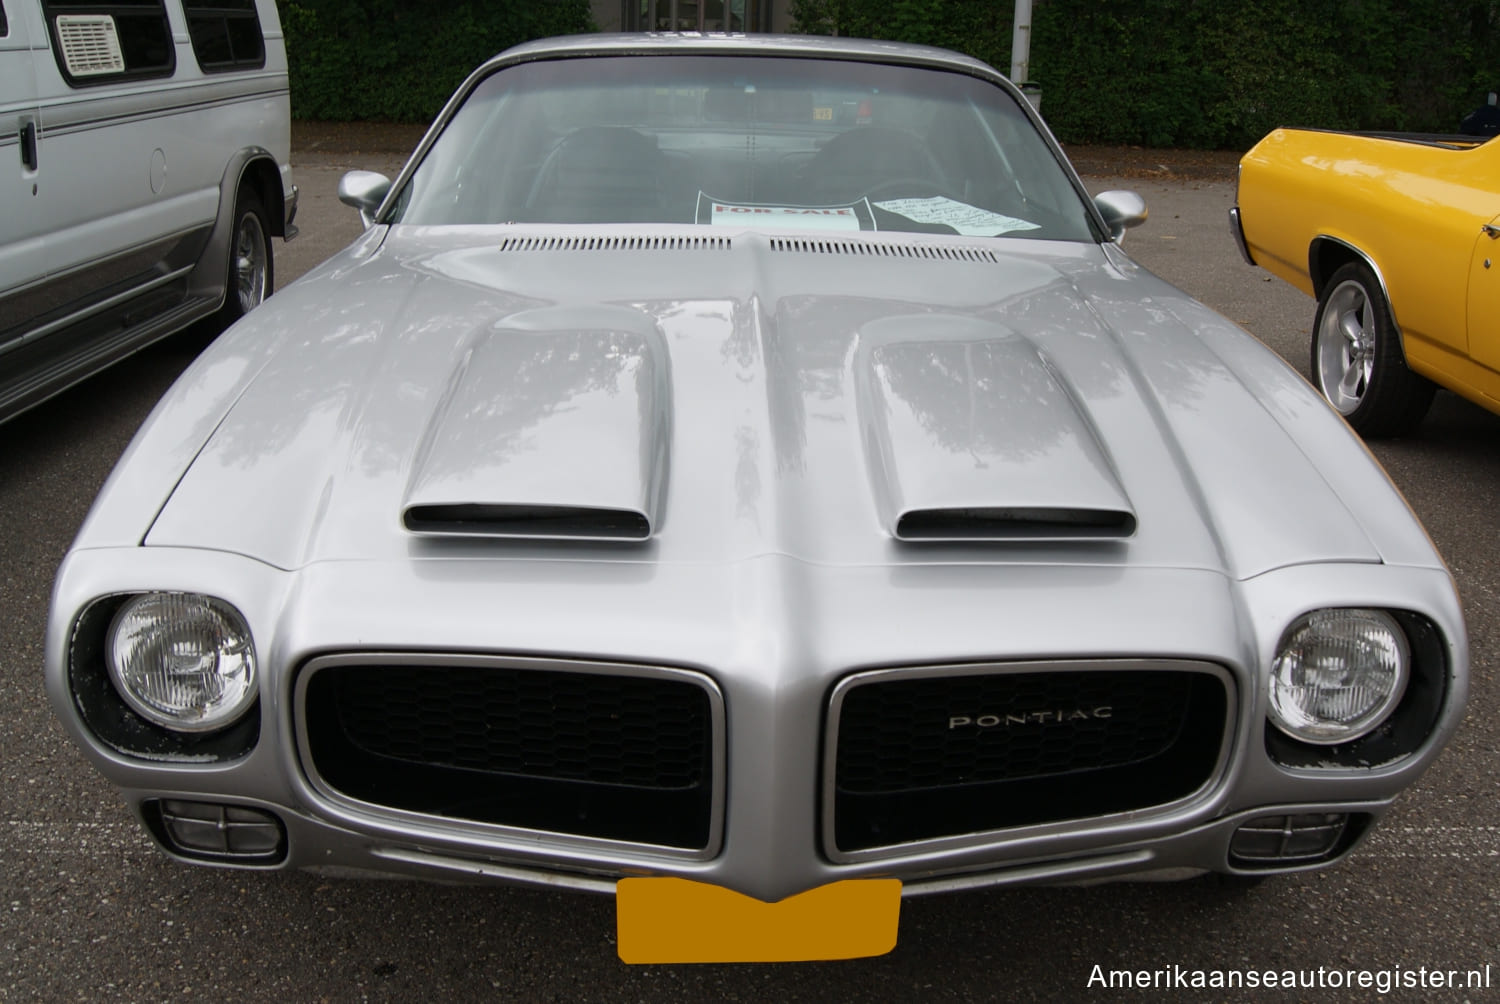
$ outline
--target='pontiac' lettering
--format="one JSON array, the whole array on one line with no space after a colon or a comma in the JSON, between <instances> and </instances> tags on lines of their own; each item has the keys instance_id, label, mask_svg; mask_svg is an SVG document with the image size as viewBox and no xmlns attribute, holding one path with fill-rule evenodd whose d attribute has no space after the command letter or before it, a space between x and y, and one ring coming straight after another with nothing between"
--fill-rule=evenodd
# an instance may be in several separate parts
<instances>
[{"instance_id":1,"label":"'pontiac' lettering","mask_svg":"<svg viewBox=\"0 0 1500 1004\"><path fill-rule=\"evenodd\" d=\"M953 730L971 726L982 729L1001 727L1046 725L1084 721L1108 719L1112 717L1112 706L1104 705L1086 708L1046 709L1016 713L994 714L984 714L976 716L960 715L951 716L948 721L948 730Z\"/></svg>"}]
</instances>

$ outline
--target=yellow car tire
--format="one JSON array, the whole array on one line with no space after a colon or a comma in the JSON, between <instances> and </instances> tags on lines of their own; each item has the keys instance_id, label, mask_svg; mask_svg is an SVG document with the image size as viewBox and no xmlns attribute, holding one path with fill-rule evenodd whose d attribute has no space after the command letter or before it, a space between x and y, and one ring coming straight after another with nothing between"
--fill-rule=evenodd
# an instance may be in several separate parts
<instances>
[{"instance_id":1,"label":"yellow car tire","mask_svg":"<svg viewBox=\"0 0 1500 1004\"><path fill-rule=\"evenodd\" d=\"M1311 370L1315 386L1356 431L1368 438L1398 436L1415 429L1429 409L1436 385L1408 369L1388 302L1371 269L1361 262L1351 262L1337 269L1321 290L1313 327Z\"/></svg>"}]
</instances>

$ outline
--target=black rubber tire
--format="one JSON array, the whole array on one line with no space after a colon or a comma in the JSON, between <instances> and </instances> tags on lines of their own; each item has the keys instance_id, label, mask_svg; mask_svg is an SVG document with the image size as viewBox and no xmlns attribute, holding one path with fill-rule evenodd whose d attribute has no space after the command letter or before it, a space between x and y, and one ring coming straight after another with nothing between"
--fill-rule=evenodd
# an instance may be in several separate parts
<instances>
[{"instance_id":1,"label":"black rubber tire","mask_svg":"<svg viewBox=\"0 0 1500 1004\"><path fill-rule=\"evenodd\" d=\"M270 295L274 289L274 262L271 233L266 212L254 190L248 186L242 186L237 194L226 272L226 284L224 301L216 317L220 327L226 327L241 318Z\"/></svg>"},{"instance_id":2,"label":"black rubber tire","mask_svg":"<svg viewBox=\"0 0 1500 1004\"><path fill-rule=\"evenodd\" d=\"M1413 430L1427 413L1436 389L1434 384L1408 369L1388 302L1371 269L1361 262L1351 262L1336 270L1323 287L1314 320L1311 350L1311 371L1314 385L1357 432L1368 438L1398 436Z\"/></svg>"}]
</instances>

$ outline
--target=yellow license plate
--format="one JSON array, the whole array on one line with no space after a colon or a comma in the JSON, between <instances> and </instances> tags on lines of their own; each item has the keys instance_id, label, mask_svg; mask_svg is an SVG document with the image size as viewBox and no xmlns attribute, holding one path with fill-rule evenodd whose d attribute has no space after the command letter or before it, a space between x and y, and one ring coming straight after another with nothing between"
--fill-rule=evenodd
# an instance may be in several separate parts
<instances>
[{"instance_id":1,"label":"yellow license plate","mask_svg":"<svg viewBox=\"0 0 1500 1004\"><path fill-rule=\"evenodd\" d=\"M814 121L832 121L834 117L832 107L814 107Z\"/></svg>"},{"instance_id":2,"label":"yellow license plate","mask_svg":"<svg viewBox=\"0 0 1500 1004\"><path fill-rule=\"evenodd\" d=\"M644 964L811 961L858 958L886 954L896 946L901 887L898 879L847 880L816 888L772 904L717 886L676 878L622 878L616 889L618 954L625 963Z\"/></svg>"}]
</instances>

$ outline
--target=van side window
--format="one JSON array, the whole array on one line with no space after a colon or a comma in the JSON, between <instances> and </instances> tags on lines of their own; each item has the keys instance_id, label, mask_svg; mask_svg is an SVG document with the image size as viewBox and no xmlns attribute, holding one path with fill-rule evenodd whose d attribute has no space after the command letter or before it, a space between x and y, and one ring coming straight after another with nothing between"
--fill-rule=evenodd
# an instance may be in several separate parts
<instances>
[{"instance_id":1,"label":"van side window","mask_svg":"<svg viewBox=\"0 0 1500 1004\"><path fill-rule=\"evenodd\" d=\"M265 63L264 39L254 0L185 0L184 7L187 16L193 49L200 68L206 72L262 67Z\"/></svg>"},{"instance_id":2,"label":"van side window","mask_svg":"<svg viewBox=\"0 0 1500 1004\"><path fill-rule=\"evenodd\" d=\"M4 7L3 0L0 0L0 38L7 37L9 33L8 28L8 23Z\"/></svg>"},{"instance_id":3,"label":"van side window","mask_svg":"<svg viewBox=\"0 0 1500 1004\"><path fill-rule=\"evenodd\" d=\"M85 2L81 0L42 0L42 7L59 67L70 86L81 86L142 77L170 76L175 68L175 53L163 0L109 0L105 2Z\"/></svg>"}]
</instances>

